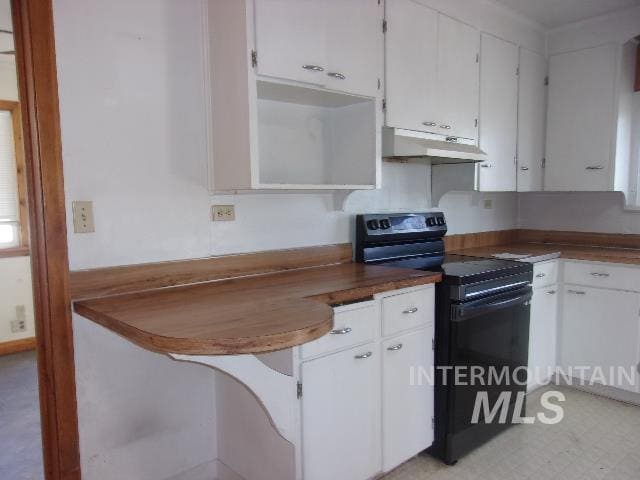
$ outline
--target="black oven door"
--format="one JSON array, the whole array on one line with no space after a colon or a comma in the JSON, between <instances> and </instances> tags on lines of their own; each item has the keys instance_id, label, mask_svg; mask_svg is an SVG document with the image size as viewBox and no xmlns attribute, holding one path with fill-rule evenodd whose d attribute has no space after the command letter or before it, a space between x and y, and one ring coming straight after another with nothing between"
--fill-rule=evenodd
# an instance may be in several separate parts
<instances>
[{"instance_id":1,"label":"black oven door","mask_svg":"<svg viewBox=\"0 0 640 480\"><path fill-rule=\"evenodd\" d=\"M522 395L526 392L528 355L530 305L532 290L530 285L517 290L476 300L451 305L450 320L450 364L454 369L449 376L447 455L450 461L455 460L511 425L518 393ZM479 408L479 392L487 398L489 407L493 410L504 391L510 394L502 396L502 403L508 398L508 411L505 424L500 422L500 412L491 421L484 416L485 409L479 409L480 416L473 419L474 409ZM456 381L456 366L461 373ZM525 413L519 410L518 415Z\"/></svg>"}]
</instances>

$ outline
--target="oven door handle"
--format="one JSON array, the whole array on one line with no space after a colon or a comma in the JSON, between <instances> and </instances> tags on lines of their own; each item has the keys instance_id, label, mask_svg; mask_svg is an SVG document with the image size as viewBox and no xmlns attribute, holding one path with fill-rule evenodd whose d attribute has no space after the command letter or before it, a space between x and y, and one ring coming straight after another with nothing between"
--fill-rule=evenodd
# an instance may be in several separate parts
<instances>
[{"instance_id":1,"label":"oven door handle","mask_svg":"<svg viewBox=\"0 0 640 480\"><path fill-rule=\"evenodd\" d=\"M491 312L523 304L527 304L532 298L532 291L528 291L527 293L518 296L487 303L481 303L473 305L459 305L455 307L455 314L452 319L452 321L457 322L463 321L469 318Z\"/></svg>"}]
</instances>

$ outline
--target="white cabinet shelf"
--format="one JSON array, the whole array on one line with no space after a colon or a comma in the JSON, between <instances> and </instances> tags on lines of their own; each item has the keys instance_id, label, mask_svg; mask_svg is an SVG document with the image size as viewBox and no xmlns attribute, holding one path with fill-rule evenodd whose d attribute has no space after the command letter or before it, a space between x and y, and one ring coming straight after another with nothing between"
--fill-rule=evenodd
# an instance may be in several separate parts
<instances>
[{"instance_id":1,"label":"white cabinet shelf","mask_svg":"<svg viewBox=\"0 0 640 480\"><path fill-rule=\"evenodd\" d=\"M356 16L363 27L352 33L344 26L344 19L337 21L331 13L337 6L330 0L324 2L281 0L255 0L242 0L230 2L225 0L208 0L208 68L210 80L210 187L212 191L291 190L340 190L371 189L380 187L380 130L382 118L382 104L379 83L382 66L382 7L375 2L366 3L350 0L341 6L354 22ZM340 50L337 43L345 43Z\"/></svg>"}]
</instances>

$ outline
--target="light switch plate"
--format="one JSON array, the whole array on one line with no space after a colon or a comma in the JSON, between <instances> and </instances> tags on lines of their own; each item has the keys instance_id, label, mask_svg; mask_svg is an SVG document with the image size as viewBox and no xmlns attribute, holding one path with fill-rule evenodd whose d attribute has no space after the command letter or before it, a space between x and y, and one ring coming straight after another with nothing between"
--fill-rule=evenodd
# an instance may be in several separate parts
<instances>
[{"instance_id":1,"label":"light switch plate","mask_svg":"<svg viewBox=\"0 0 640 480\"><path fill-rule=\"evenodd\" d=\"M212 205L212 219L215 221L235 221L235 209L234 205Z\"/></svg>"},{"instance_id":2,"label":"light switch plate","mask_svg":"<svg viewBox=\"0 0 640 480\"><path fill-rule=\"evenodd\" d=\"M91 233L95 232L95 228L93 210L93 205L91 201L74 201L72 204L73 215L74 231L76 233Z\"/></svg>"}]
</instances>

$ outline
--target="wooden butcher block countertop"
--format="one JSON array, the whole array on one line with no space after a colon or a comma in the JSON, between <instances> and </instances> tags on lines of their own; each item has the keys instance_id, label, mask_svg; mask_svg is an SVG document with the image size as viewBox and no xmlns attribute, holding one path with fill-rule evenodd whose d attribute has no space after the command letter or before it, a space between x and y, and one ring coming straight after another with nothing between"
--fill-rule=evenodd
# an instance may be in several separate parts
<instances>
[{"instance_id":1,"label":"wooden butcher block countertop","mask_svg":"<svg viewBox=\"0 0 640 480\"><path fill-rule=\"evenodd\" d=\"M333 326L333 305L369 298L376 293L441 281L441 274L413 270L348 263L334 265L306 268L152 290L78 301L73 306L77 313L102 325L143 347L157 352L204 355L260 353L295 346L317 339L330 331Z\"/></svg>"},{"instance_id":2,"label":"wooden butcher block countertop","mask_svg":"<svg viewBox=\"0 0 640 480\"><path fill-rule=\"evenodd\" d=\"M519 254L534 256L538 256L556 253L561 253L559 258L577 260L606 262L637 265L640 265L640 248L622 248L599 246L585 246L566 244L540 243L514 243L512 244L498 245L464 249L455 251L450 253L481 257L491 257L492 255L504 253Z\"/></svg>"}]
</instances>

